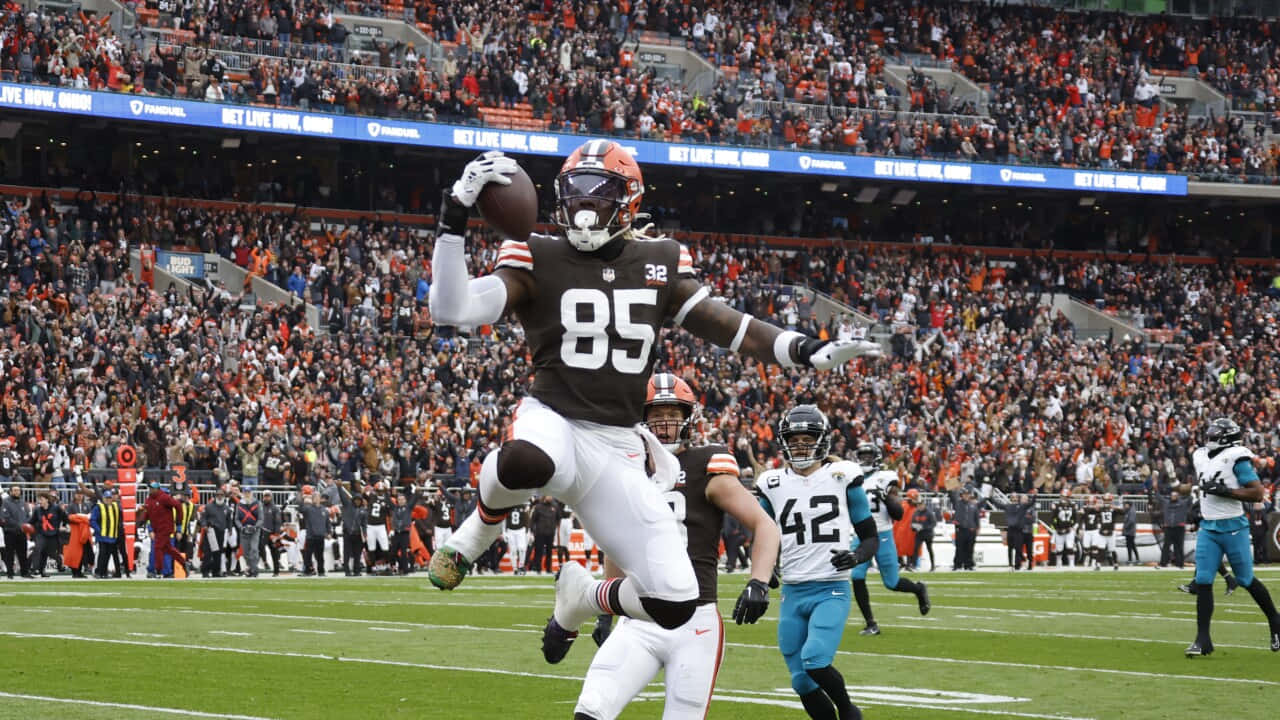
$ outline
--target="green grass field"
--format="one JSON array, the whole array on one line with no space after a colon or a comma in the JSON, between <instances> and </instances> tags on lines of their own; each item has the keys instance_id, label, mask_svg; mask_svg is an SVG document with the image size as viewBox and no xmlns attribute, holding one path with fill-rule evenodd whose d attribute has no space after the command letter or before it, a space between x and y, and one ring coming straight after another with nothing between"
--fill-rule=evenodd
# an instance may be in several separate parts
<instances>
[{"instance_id":1,"label":"green grass field","mask_svg":"<svg viewBox=\"0 0 1280 720\"><path fill-rule=\"evenodd\" d=\"M0 718L350 718L569 718L595 644L584 634L562 665L546 666L539 652L540 627L551 610L552 584L549 577L475 577L450 594L433 590L421 574L408 578L0 582ZM862 638L856 608L837 661L867 718L1166 718L1196 712L1230 718L1275 718L1280 701L1280 655L1268 652L1262 616L1244 591L1218 601L1212 658L1185 659L1181 652L1194 635L1194 600L1174 590L1191 572L1140 570L1120 572L938 573L926 575L935 607L927 619L919 616L912 596L885 591L873 574L872 598L884 635ZM775 591L769 613L757 626L726 626L727 649L710 717L752 719L805 717L794 699L775 639L778 599ZM623 718L660 718L660 683L631 706ZM745 575L721 577L721 614L729 614ZM1280 595L1280 569L1264 569L1258 574Z\"/></svg>"}]
</instances>

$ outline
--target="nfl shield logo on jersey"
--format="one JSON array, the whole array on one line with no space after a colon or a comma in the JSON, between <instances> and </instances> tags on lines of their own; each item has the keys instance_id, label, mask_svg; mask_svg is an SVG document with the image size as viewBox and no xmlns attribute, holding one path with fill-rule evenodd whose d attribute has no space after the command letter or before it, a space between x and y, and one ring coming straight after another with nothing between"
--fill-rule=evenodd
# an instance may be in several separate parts
<instances>
[{"instance_id":1,"label":"nfl shield logo on jersey","mask_svg":"<svg viewBox=\"0 0 1280 720\"><path fill-rule=\"evenodd\" d=\"M602 271L602 277L604 281L611 283L615 281L616 275L614 268L604 268Z\"/></svg>"}]
</instances>

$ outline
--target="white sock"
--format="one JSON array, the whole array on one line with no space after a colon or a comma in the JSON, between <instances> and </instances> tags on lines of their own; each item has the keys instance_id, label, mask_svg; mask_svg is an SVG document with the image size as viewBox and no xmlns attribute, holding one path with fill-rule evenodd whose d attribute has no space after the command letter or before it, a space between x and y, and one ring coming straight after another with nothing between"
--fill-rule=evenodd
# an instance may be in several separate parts
<instances>
[{"instance_id":1,"label":"white sock","mask_svg":"<svg viewBox=\"0 0 1280 720\"><path fill-rule=\"evenodd\" d=\"M503 523L489 524L485 523L481 520L479 512L475 512L468 516L447 541L447 546L460 554L469 561L473 561L486 551L503 532Z\"/></svg>"}]
</instances>

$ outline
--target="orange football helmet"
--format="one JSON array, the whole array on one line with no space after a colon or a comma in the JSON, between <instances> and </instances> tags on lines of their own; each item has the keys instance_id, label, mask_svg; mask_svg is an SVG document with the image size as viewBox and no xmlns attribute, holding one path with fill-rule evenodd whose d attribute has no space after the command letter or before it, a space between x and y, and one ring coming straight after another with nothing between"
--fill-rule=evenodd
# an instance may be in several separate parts
<instances>
[{"instance_id":1,"label":"orange football helmet","mask_svg":"<svg viewBox=\"0 0 1280 720\"><path fill-rule=\"evenodd\" d=\"M671 373L655 373L648 382L645 406L646 425L658 438L668 450L674 450L684 443L689 441L698 416L698 402L690 386L682 379ZM648 421L648 413L652 407L672 405L680 408L683 416L680 421Z\"/></svg>"},{"instance_id":2,"label":"orange football helmet","mask_svg":"<svg viewBox=\"0 0 1280 720\"><path fill-rule=\"evenodd\" d=\"M638 164L620 144L608 140L591 140L576 149L566 160L556 178L555 186L557 203L553 218L574 248L584 252L597 250L630 228L638 213L644 189L643 178Z\"/></svg>"}]
</instances>

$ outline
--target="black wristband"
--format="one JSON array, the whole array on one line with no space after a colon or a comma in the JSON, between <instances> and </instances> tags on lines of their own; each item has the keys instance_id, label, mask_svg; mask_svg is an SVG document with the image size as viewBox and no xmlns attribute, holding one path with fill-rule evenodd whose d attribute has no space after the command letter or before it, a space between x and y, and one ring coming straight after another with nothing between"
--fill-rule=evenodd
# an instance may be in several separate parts
<instances>
[{"instance_id":1,"label":"black wristband","mask_svg":"<svg viewBox=\"0 0 1280 720\"><path fill-rule=\"evenodd\" d=\"M810 359L812 355L824 345L825 341L810 337L804 337L798 339L793 345L792 350L792 354L798 364L811 367Z\"/></svg>"},{"instance_id":2,"label":"black wristband","mask_svg":"<svg viewBox=\"0 0 1280 720\"><path fill-rule=\"evenodd\" d=\"M461 204L453 197L450 189L446 188L442 194L442 201L440 211L437 220L437 235L447 233L458 235L464 235L470 213L469 209Z\"/></svg>"}]
</instances>

